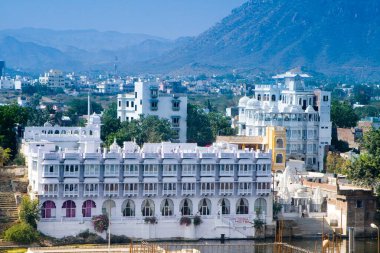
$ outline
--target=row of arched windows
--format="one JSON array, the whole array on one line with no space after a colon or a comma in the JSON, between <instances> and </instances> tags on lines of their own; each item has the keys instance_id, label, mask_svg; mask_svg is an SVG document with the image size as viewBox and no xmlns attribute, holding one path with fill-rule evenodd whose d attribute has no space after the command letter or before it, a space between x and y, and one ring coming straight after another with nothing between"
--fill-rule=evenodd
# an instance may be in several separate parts
<instances>
[{"instance_id":1,"label":"row of arched windows","mask_svg":"<svg viewBox=\"0 0 380 253\"><path fill-rule=\"evenodd\" d=\"M230 200L223 198L218 201L217 207L212 207L210 199L204 198L199 201L197 206L193 207L193 202L187 198L181 201L179 207L179 211L181 215L193 215L197 214L202 215L210 215L212 208L217 208L217 213L220 214L227 215L231 214L231 205ZM235 205L236 214L240 215L252 213L258 210L262 212L266 212L266 200L262 198L257 199L254 204L254 210L250 210L248 200L245 198L241 198L236 201ZM54 202L50 200L43 202L41 209L41 218L56 218L56 206ZM161 201L160 208L160 214L163 216L174 216L175 207L172 199L166 198ZM124 217L132 217L136 216L136 207L135 202L131 199L126 199L122 205L121 212ZM155 205L153 199L145 199L141 205L141 215L145 217L154 216L155 212ZM72 218L76 217L76 206L75 202L71 200L68 200L63 203L62 207L65 217ZM82 217L92 217L94 208L96 208L95 202L91 200L85 200L82 205ZM112 200L106 200L102 206L103 213L113 213L117 204Z\"/></svg>"},{"instance_id":2,"label":"row of arched windows","mask_svg":"<svg viewBox=\"0 0 380 253\"><path fill-rule=\"evenodd\" d=\"M81 133L83 135L87 135L87 133L90 135L93 135L93 131L91 130L88 131L88 132L86 130L82 130L81 132L78 130L45 130L41 130L42 134L55 135L79 135Z\"/></svg>"}]
</instances>

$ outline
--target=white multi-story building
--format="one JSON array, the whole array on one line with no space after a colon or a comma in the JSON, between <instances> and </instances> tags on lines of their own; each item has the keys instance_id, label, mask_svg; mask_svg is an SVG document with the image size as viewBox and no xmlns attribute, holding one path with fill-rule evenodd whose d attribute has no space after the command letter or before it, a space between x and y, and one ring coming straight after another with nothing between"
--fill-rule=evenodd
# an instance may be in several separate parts
<instances>
[{"instance_id":1,"label":"white multi-story building","mask_svg":"<svg viewBox=\"0 0 380 253\"><path fill-rule=\"evenodd\" d=\"M245 96L240 99L239 106L238 134L244 136L266 136L266 131L268 126L282 126L286 128L286 151L288 159L297 159L305 161L307 170L323 170L325 152L326 146L331 144L331 131L332 124L330 118L331 94L330 92L318 90L307 90L304 83L304 78L310 77L306 74L290 72L273 77L278 81L273 85L256 85L254 92L255 95L251 98Z\"/></svg>"},{"instance_id":2,"label":"white multi-story building","mask_svg":"<svg viewBox=\"0 0 380 253\"><path fill-rule=\"evenodd\" d=\"M134 93L119 94L117 98L118 102L117 117L122 121L130 121L134 119L138 119L141 115L154 115L160 118L168 119L171 123L173 129L177 131L178 135L178 142L186 142L187 124L186 125L187 115L187 96L180 96L173 94L159 93L159 83L148 83L139 81L135 83Z\"/></svg>"},{"instance_id":3,"label":"white multi-story building","mask_svg":"<svg viewBox=\"0 0 380 253\"><path fill-rule=\"evenodd\" d=\"M1 76L0 79L0 90L11 90L15 89L15 81L14 79L10 79L6 77Z\"/></svg>"},{"instance_id":4,"label":"white multi-story building","mask_svg":"<svg viewBox=\"0 0 380 253\"><path fill-rule=\"evenodd\" d=\"M65 86L70 84L70 83L69 79L64 76L61 70L53 70L53 69L48 72L47 72L43 75L45 76L39 77L39 82L42 84L52 88L65 88Z\"/></svg>"},{"instance_id":5,"label":"white multi-story building","mask_svg":"<svg viewBox=\"0 0 380 253\"><path fill-rule=\"evenodd\" d=\"M105 214L111 215L111 234L122 234L132 238L154 239L175 238L181 237L190 239L203 238L218 238L222 233L231 238L245 238L253 236L255 232L252 223L254 219L263 219L267 225L272 224L271 161L271 154L252 150L237 150L236 145L219 144L206 148L199 147L195 144L183 143L147 143L142 148L131 142L125 142L123 148L114 143L109 150L101 150L98 132L101 123L97 115L91 115L89 124L82 128L54 127L48 125L40 128L33 127L25 129L24 149L27 160L30 180L29 193L33 196L38 197L41 209L41 218L38 224L38 229L45 234L57 237L75 235L87 229L94 231L91 219L94 215ZM198 227L180 225L181 216L192 218L197 215L204 221ZM155 217L158 222L153 225L145 222L146 217Z\"/></svg>"}]
</instances>

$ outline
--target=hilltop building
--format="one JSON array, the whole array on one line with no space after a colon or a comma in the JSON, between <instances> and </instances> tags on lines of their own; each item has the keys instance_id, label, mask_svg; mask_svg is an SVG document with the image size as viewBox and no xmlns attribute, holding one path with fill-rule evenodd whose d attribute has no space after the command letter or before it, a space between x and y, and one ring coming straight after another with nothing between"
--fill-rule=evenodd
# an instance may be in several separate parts
<instances>
[{"instance_id":1,"label":"hilltop building","mask_svg":"<svg viewBox=\"0 0 380 253\"><path fill-rule=\"evenodd\" d=\"M119 94L117 98L118 105L117 110L117 117L122 121L130 121L134 119L138 119L141 115L154 115L160 118L168 119L171 123L172 127L178 134L177 142L186 142L186 138L187 126L186 122L187 116L187 97L174 94L164 93L159 92L159 83L148 83L139 81L135 83L134 93Z\"/></svg>"},{"instance_id":2,"label":"hilltop building","mask_svg":"<svg viewBox=\"0 0 380 253\"><path fill-rule=\"evenodd\" d=\"M331 128L332 126L330 116L331 96L330 92L318 90L309 90L305 87L304 80L310 76L293 70L273 77L276 81L276 84L270 85L255 85L254 94L252 98L245 96L239 100L239 119L237 123L239 136L250 136L254 137L267 136L270 132L268 127L275 126L283 126L286 130L286 159L297 159L305 161L307 170L323 170L326 145L327 146L331 144Z\"/></svg>"}]
</instances>

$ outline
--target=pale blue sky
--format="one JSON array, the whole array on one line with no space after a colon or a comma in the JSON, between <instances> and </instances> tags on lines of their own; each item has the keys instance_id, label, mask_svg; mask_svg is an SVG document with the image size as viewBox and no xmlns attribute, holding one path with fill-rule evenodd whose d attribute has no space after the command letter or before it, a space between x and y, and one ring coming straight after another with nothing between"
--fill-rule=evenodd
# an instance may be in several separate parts
<instances>
[{"instance_id":1,"label":"pale blue sky","mask_svg":"<svg viewBox=\"0 0 380 253\"><path fill-rule=\"evenodd\" d=\"M176 38L182 36L191 36L199 34L229 14L231 10L239 6L247 0L0 0L0 7L1 11L0 18L0 29L20 28L25 27L47 28L56 30L73 29L96 29L102 31L113 31L149 34L169 38Z\"/></svg>"}]
</instances>

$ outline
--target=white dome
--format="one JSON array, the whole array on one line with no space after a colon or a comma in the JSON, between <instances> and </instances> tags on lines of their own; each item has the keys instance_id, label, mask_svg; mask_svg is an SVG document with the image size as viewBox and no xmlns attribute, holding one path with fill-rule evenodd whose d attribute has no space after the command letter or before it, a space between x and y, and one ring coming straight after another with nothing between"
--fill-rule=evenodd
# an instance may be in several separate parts
<instances>
[{"instance_id":1,"label":"white dome","mask_svg":"<svg viewBox=\"0 0 380 253\"><path fill-rule=\"evenodd\" d=\"M43 126L46 127L52 127L52 124L48 123L50 122L45 122Z\"/></svg>"},{"instance_id":2,"label":"white dome","mask_svg":"<svg viewBox=\"0 0 380 253\"><path fill-rule=\"evenodd\" d=\"M290 113L298 113L302 112L302 109L300 107L296 106L293 105L290 109Z\"/></svg>"},{"instance_id":3,"label":"white dome","mask_svg":"<svg viewBox=\"0 0 380 253\"><path fill-rule=\"evenodd\" d=\"M260 106L260 102L256 99L254 98L252 98L248 100L247 105L247 109L252 109L256 108Z\"/></svg>"},{"instance_id":4,"label":"white dome","mask_svg":"<svg viewBox=\"0 0 380 253\"><path fill-rule=\"evenodd\" d=\"M120 148L121 147L117 144L116 139L115 137L114 141L110 146L110 152L118 152Z\"/></svg>"},{"instance_id":5,"label":"white dome","mask_svg":"<svg viewBox=\"0 0 380 253\"><path fill-rule=\"evenodd\" d=\"M241 99L240 97L239 103L239 107L245 107L248 101L249 101L249 97L245 96L244 95Z\"/></svg>"}]
</instances>

